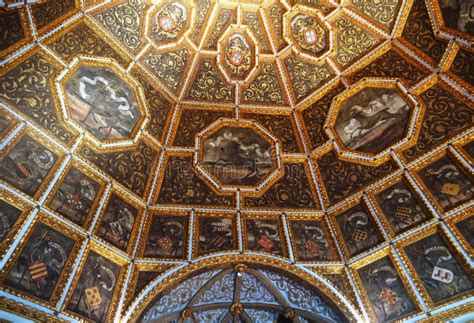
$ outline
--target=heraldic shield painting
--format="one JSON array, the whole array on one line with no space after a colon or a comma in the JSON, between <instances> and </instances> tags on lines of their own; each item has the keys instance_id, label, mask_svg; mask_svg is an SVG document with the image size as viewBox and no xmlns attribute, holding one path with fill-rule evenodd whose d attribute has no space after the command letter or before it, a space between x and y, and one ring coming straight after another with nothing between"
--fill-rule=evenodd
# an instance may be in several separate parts
<instances>
[{"instance_id":1,"label":"heraldic shield painting","mask_svg":"<svg viewBox=\"0 0 474 323\"><path fill-rule=\"evenodd\" d=\"M0 321L91 322L435 322L474 320L474 46L474 0L3 0L0 9Z\"/></svg>"}]
</instances>

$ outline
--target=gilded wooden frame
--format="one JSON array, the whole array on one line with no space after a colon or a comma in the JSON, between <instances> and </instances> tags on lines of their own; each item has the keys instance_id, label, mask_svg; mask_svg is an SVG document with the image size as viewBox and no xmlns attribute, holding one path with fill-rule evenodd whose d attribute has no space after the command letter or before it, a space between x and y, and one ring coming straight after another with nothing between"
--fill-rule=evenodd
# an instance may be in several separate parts
<instances>
[{"instance_id":1,"label":"gilded wooden frame","mask_svg":"<svg viewBox=\"0 0 474 323\"><path fill-rule=\"evenodd\" d=\"M374 161L389 154L390 149L395 146L398 151L400 146L410 146L416 143L421 125L419 121L424 116L424 105L421 101L409 95L403 81L392 78L365 78L354 84L336 96L333 100L329 110L325 125L327 133L335 139L341 151L350 153L356 156L359 155L363 157L373 158ZM403 137L386 148L377 153L373 153L363 152L346 147L335 130L335 126L342 104L353 96L366 88L381 88L394 90L399 94L410 109L409 119L406 125L407 128ZM409 135L411 127L413 133Z\"/></svg>"},{"instance_id":2,"label":"gilded wooden frame","mask_svg":"<svg viewBox=\"0 0 474 323\"><path fill-rule=\"evenodd\" d=\"M53 179L61 165L67 157L66 152L56 145L51 142L45 137L29 126L25 126L17 133L13 139L9 141L5 148L0 151L0 161L3 161L22 139L26 136L28 136L38 143L42 145L55 155L57 159L48 171L35 193L31 196L26 193L2 180L0 182L4 183L15 191L20 193L21 195L29 197L35 200L37 200L43 195Z\"/></svg>"},{"instance_id":3,"label":"gilded wooden frame","mask_svg":"<svg viewBox=\"0 0 474 323\"><path fill-rule=\"evenodd\" d=\"M373 188L367 192L368 197L375 209L376 213L381 221L385 230L389 233L389 234L393 239L396 235L390 222L380 206L376 199L376 195L393 185L401 181L405 183L414 199L420 206L425 213L427 214L428 218L415 225L408 229L404 229L397 235L403 234L410 232L416 231L419 227L424 225L428 222L432 221L434 217L425 201L421 198L419 194L413 187L406 175L407 174L400 173L379 185Z\"/></svg>"},{"instance_id":4,"label":"gilded wooden frame","mask_svg":"<svg viewBox=\"0 0 474 323\"><path fill-rule=\"evenodd\" d=\"M276 214L255 213L249 212L242 212L241 215L242 236L243 246L244 251L246 251L258 254L262 254L273 255L273 256L287 258L289 253L288 250L287 241L283 223L280 215ZM248 235L247 220L261 220L265 221L270 220L276 221L278 228L278 234L280 239L281 251L281 255L276 255L270 252L260 251L253 250L249 248L248 239Z\"/></svg>"},{"instance_id":5,"label":"gilded wooden frame","mask_svg":"<svg viewBox=\"0 0 474 323\"><path fill-rule=\"evenodd\" d=\"M95 238L108 246L113 250L115 249L130 255L132 254L135 247L136 242L139 235L138 228L142 227L142 223L145 215L143 206L135 200L121 190L113 187L109 191L105 200L104 200L102 209L100 213L97 218L94 228L92 232ZM127 247L125 250L121 249L105 239L98 236L97 234L100 228L103 219L108 207L108 205L112 195L116 195L123 201L134 207L137 211L136 217L135 217L131 235L128 241Z\"/></svg>"},{"instance_id":6,"label":"gilded wooden frame","mask_svg":"<svg viewBox=\"0 0 474 323\"><path fill-rule=\"evenodd\" d=\"M194 164L196 168L198 176L203 180L209 184L214 185L217 190L224 190L235 191L239 189L243 192L254 192L258 195L263 194L269 186L279 179L283 174L282 164L280 154L281 147L281 142L277 139L267 130L254 121L239 120L223 118L220 118L207 127L196 135L195 144L197 148L194 160ZM260 179L255 185L240 185L222 184L213 174L206 170L206 166L201 163L204 155L204 141L211 136L224 127L234 127L251 129L271 146L271 157L273 166L273 170L264 178ZM202 176L204 172L207 176Z\"/></svg>"},{"instance_id":7,"label":"gilded wooden frame","mask_svg":"<svg viewBox=\"0 0 474 323\"><path fill-rule=\"evenodd\" d=\"M136 257L149 261L179 261L188 258L188 242L189 232L191 228L191 224L190 217L191 211L171 209L167 210L161 210L147 208L146 217L143 225L141 230L141 234L138 241L138 245ZM182 249L183 255L182 257L172 258L160 258L150 257L144 256L146 245L148 241L148 237L150 233L151 227L152 222L154 217L159 217L161 216L174 216L181 217L185 219L185 231L183 234L183 245Z\"/></svg>"},{"instance_id":8,"label":"gilded wooden frame","mask_svg":"<svg viewBox=\"0 0 474 323\"><path fill-rule=\"evenodd\" d=\"M326 263L332 264L336 264L340 263L340 256L332 236L330 230L328 223L328 218L323 214L286 214L287 226L288 228L289 238L295 259L299 262L314 264ZM292 222L320 222L326 239L328 243L328 249L334 254L335 258L334 260L313 260L309 261L300 259L298 255L296 243L295 238L295 234L292 226Z\"/></svg>"},{"instance_id":9,"label":"gilded wooden frame","mask_svg":"<svg viewBox=\"0 0 474 323\"><path fill-rule=\"evenodd\" d=\"M129 261L118 254L113 252L109 249L92 240L91 239L81 260L70 288L67 294L65 301L62 306L61 311L69 315L76 320L88 321L88 318L82 316L68 309L67 307L75 290L84 267L91 251L93 251L117 264L121 267L119 277L116 281L116 286L122 286L125 281L128 269ZM115 288L108 310L106 321L113 320L119 305L121 291L119 288Z\"/></svg>"},{"instance_id":10,"label":"gilded wooden frame","mask_svg":"<svg viewBox=\"0 0 474 323\"><path fill-rule=\"evenodd\" d=\"M67 283L68 277L72 272L75 263L86 237L58 220L46 215L45 213L40 212L36 214L32 223L28 228L25 234L21 239L21 247L17 247L0 274L0 280L2 281L2 285L1 289L30 301L36 302L45 306L53 310L60 298ZM68 257L63 267L59 278L49 300L46 301L29 293L14 289L13 287L8 286L3 283L6 278L8 273L13 267L21 253L37 227L40 222L57 230L73 240L74 240L74 244Z\"/></svg>"},{"instance_id":11,"label":"gilded wooden frame","mask_svg":"<svg viewBox=\"0 0 474 323\"><path fill-rule=\"evenodd\" d=\"M79 159L73 158L63 170L60 174L58 179L54 185L47 198L45 202L46 207L52 212L56 214L72 225L79 226L79 225L66 218L59 213L52 209L50 205L54 199L58 191L70 170L74 167L75 168L84 174L85 174L97 183L99 187L90 209L85 217L84 223L82 227L87 230L90 229L92 222L95 217L104 193L107 183L106 179L102 176L98 175L89 168L82 163Z\"/></svg>"},{"instance_id":12,"label":"gilded wooden frame","mask_svg":"<svg viewBox=\"0 0 474 323\"><path fill-rule=\"evenodd\" d=\"M460 255L458 250L453 245L451 238L442 230L440 226L435 224L413 234L395 243L396 248L400 254L402 262L409 272L417 288L428 307L433 310L443 306L452 304L460 300L465 299L474 295L474 290L469 291L456 296L444 299L438 303L434 302L429 295L427 290L418 275L413 265L409 259L404 249L406 247L414 243L435 233L438 233L446 244L452 247L454 252L454 256L459 263L460 266L466 269L466 274L468 274L473 281L474 277L474 270L467 262L465 258Z\"/></svg>"},{"instance_id":13,"label":"gilded wooden frame","mask_svg":"<svg viewBox=\"0 0 474 323\"><path fill-rule=\"evenodd\" d=\"M8 137L8 136L12 134L16 128L20 125L21 121L19 120L5 109L2 107L0 107L1 115L0 119L1 118L5 120L9 123L6 127L1 133L0 131L0 143L3 143Z\"/></svg>"},{"instance_id":14,"label":"gilded wooden frame","mask_svg":"<svg viewBox=\"0 0 474 323\"><path fill-rule=\"evenodd\" d=\"M15 315L23 317L27 319L30 319L34 321L43 322L55 322L53 323L65 322L65 321L56 317L21 303L18 303L12 300L2 297L0 303L0 310L3 312L9 312Z\"/></svg>"},{"instance_id":15,"label":"gilded wooden frame","mask_svg":"<svg viewBox=\"0 0 474 323\"><path fill-rule=\"evenodd\" d=\"M249 81L255 74L259 66L259 61L258 57L260 53L258 42L249 27L245 25L243 26L235 24L231 24L226 29L218 41L217 48L217 52L221 54L216 55L218 69L222 72L227 82L231 84L238 83L249 83ZM249 46L251 51L251 55L253 62L253 67L251 63L249 70L247 70L242 78L235 78L226 70L225 65L225 53L224 49L226 43L234 33L238 33L245 36L246 39L252 42Z\"/></svg>"},{"instance_id":16,"label":"gilded wooden frame","mask_svg":"<svg viewBox=\"0 0 474 323\"><path fill-rule=\"evenodd\" d=\"M293 44L296 48L299 56L303 57L316 62L322 61L332 53L335 47L335 34L333 28L327 21L322 13L317 9L312 8L301 4L296 4L291 11L286 12L283 17L283 36L288 44ZM291 20L298 14L306 15L316 20L319 24L325 31L328 35L329 44L325 45L327 46L323 53L316 55L308 51L301 47L295 39L291 32Z\"/></svg>"},{"instance_id":17,"label":"gilded wooden frame","mask_svg":"<svg viewBox=\"0 0 474 323\"><path fill-rule=\"evenodd\" d=\"M471 57L474 55L474 51L472 47L471 48L462 45L458 43L454 43L446 58L441 70L450 78L454 81L454 83L464 89L468 90L469 94L474 95L474 86L463 79L451 70L456 57L460 50L464 50L470 53ZM468 68L467 73L470 73ZM474 41L474 37L472 37L473 41L471 43Z\"/></svg>"},{"instance_id":18,"label":"gilded wooden frame","mask_svg":"<svg viewBox=\"0 0 474 323\"><path fill-rule=\"evenodd\" d=\"M446 223L448 226L450 228L461 245L467 252L471 258L474 258L474 247L469 244L465 237L461 233L457 227L456 224L470 217L474 214L474 206L465 209L455 215L451 216L447 218Z\"/></svg>"},{"instance_id":19,"label":"gilded wooden frame","mask_svg":"<svg viewBox=\"0 0 474 323\"><path fill-rule=\"evenodd\" d=\"M218 250L216 251L206 252L200 253L199 251L200 225L200 218L212 218L219 219L223 218L227 219L231 219L232 233L232 242L233 248L223 251L227 253L230 252L238 252L239 240L238 242L237 216L235 211L221 211L217 212L209 211L200 211L195 213L194 217L193 230L193 240L192 242L193 246L192 250L193 258L197 258L209 255L222 253L223 252Z\"/></svg>"},{"instance_id":20,"label":"gilded wooden frame","mask_svg":"<svg viewBox=\"0 0 474 323\"><path fill-rule=\"evenodd\" d=\"M472 44L474 41L474 36L470 35L466 32L462 32L458 30L448 27L444 22L442 15L442 10L438 1L427 0L427 7L432 10L428 10L428 14L430 15L430 19L434 19L435 23L439 30L444 32L450 35L464 40Z\"/></svg>"},{"instance_id":21,"label":"gilded wooden frame","mask_svg":"<svg viewBox=\"0 0 474 323\"><path fill-rule=\"evenodd\" d=\"M65 122L69 124L79 132L83 132L88 139L93 142L96 146L104 148L111 145L116 147L120 144L128 145L137 141L140 131L149 120L149 114L146 108L145 100L143 90L140 84L132 78L126 70L113 59L97 57L79 56L79 59L73 62L70 67L58 74L56 78L57 84L56 89L58 96L64 99L57 102L62 111L62 117ZM83 126L76 121L72 119L67 96L65 88L70 78L83 66L106 69L110 69L126 83L128 84L134 93L140 115L131 132L129 138L103 139L99 139Z\"/></svg>"},{"instance_id":22,"label":"gilded wooden frame","mask_svg":"<svg viewBox=\"0 0 474 323\"><path fill-rule=\"evenodd\" d=\"M15 239L18 235L25 222L33 209L33 205L28 204L22 199L10 193L4 189L0 187L0 201L14 207L20 211L20 213L14 224L10 228L8 232L0 243L0 259L2 259L5 255Z\"/></svg>"},{"instance_id":23,"label":"gilded wooden frame","mask_svg":"<svg viewBox=\"0 0 474 323\"><path fill-rule=\"evenodd\" d=\"M425 168L439 160L444 157L449 158L455 165L457 167L463 172L466 177L471 179L471 182L474 181L473 176L473 171L467 170L463 164L458 158L458 156L454 155L449 149L445 148L439 152L419 161L415 162L413 166L408 170L413 177L417 185L421 187L426 194L426 196L432 205L433 205L440 215L444 215L448 213L452 213L458 211L473 202L467 201L456 207L449 209L445 211L438 200L427 185L423 181L421 177L418 173Z\"/></svg>"},{"instance_id":24,"label":"gilded wooden frame","mask_svg":"<svg viewBox=\"0 0 474 323\"><path fill-rule=\"evenodd\" d=\"M145 21L144 26L145 33L145 37L156 47L171 47L179 45L184 39L191 31L191 27L195 24L197 13L197 8L194 2L190 0L180 0L190 12L189 17L186 21L182 31L172 40L161 43L159 43L155 40L151 34L151 26L150 21L154 19L159 10L168 4L176 2L172 0L166 0L164 1L160 1L158 6L157 2L152 2L152 5L147 9Z\"/></svg>"},{"instance_id":25,"label":"gilded wooden frame","mask_svg":"<svg viewBox=\"0 0 474 323\"><path fill-rule=\"evenodd\" d=\"M361 196L356 198L352 199L347 203L337 207L328 214L328 218L334 229L337 237L341 237L344 242L340 244L343 252L347 259L356 258L360 257L362 254L366 257L386 242L383 233L382 229L379 225L375 219L376 215L374 214L372 210L367 204ZM379 232L382 241L367 249L360 251L355 255L351 256L346 240L345 240L336 218L341 214L346 211L359 204L361 204L366 208L367 214L371 219L373 223L375 230Z\"/></svg>"},{"instance_id":26,"label":"gilded wooden frame","mask_svg":"<svg viewBox=\"0 0 474 323\"><path fill-rule=\"evenodd\" d=\"M26 9L18 6L10 8L3 8L0 4L0 9L5 12L11 11L15 11L14 10L19 12L20 20L21 27L24 35L24 38L4 49L0 53L0 60L4 59L29 43L33 42L33 38L31 34L31 30L30 26L28 22L28 18L26 13ZM9 2L4 0L3 2Z\"/></svg>"},{"instance_id":27,"label":"gilded wooden frame","mask_svg":"<svg viewBox=\"0 0 474 323\"><path fill-rule=\"evenodd\" d=\"M392 263L403 285L410 297L417 310L413 313L406 314L396 319L397 323L407 319L412 318L422 313L422 308L418 301L415 293L410 286L408 280L404 274L401 266L397 260L396 257L390 249L390 247L386 247L350 265L350 270L354 278L358 290L361 291L362 300L369 315L371 321L377 321L373 307L370 301L368 293L364 286L361 278L359 275L358 270L384 257L388 256Z\"/></svg>"}]
</instances>

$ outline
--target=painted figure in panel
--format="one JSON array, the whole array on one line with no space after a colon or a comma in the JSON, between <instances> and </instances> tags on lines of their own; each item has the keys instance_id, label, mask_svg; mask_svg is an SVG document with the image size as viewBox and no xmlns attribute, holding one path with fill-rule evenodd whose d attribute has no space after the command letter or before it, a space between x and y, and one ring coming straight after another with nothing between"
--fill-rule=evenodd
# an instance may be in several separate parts
<instances>
[{"instance_id":1,"label":"painted figure in panel","mask_svg":"<svg viewBox=\"0 0 474 323\"><path fill-rule=\"evenodd\" d=\"M417 273L428 292L432 300L437 303L473 289L474 285L472 278L459 263L451 249L439 234L435 233L406 247L405 250Z\"/></svg>"},{"instance_id":2,"label":"painted figure in panel","mask_svg":"<svg viewBox=\"0 0 474 323\"><path fill-rule=\"evenodd\" d=\"M87 130L94 136L100 140L105 139L129 138L139 118L140 114L134 91L122 78L109 68L96 67L92 66L80 66L68 81L65 86L69 110L72 119Z\"/></svg>"},{"instance_id":3,"label":"painted figure in panel","mask_svg":"<svg viewBox=\"0 0 474 323\"><path fill-rule=\"evenodd\" d=\"M459 231L466 240L468 244L469 244L471 248L474 248L474 215L472 215L456 223L456 226Z\"/></svg>"},{"instance_id":4,"label":"painted figure in panel","mask_svg":"<svg viewBox=\"0 0 474 323\"><path fill-rule=\"evenodd\" d=\"M279 229L279 225L277 220L256 220L250 219L246 220L248 245L249 249L261 251L283 255L283 250L280 239Z\"/></svg>"},{"instance_id":5,"label":"painted figure in panel","mask_svg":"<svg viewBox=\"0 0 474 323\"><path fill-rule=\"evenodd\" d=\"M0 243L2 242L9 233L11 228L17 220L21 213L21 211L15 207L5 202L0 200Z\"/></svg>"},{"instance_id":6,"label":"painted figure in panel","mask_svg":"<svg viewBox=\"0 0 474 323\"><path fill-rule=\"evenodd\" d=\"M297 253L299 259L304 261L321 260L334 260L335 256L329 245L329 242L327 238L322 225L320 221L293 221L291 224L296 245Z\"/></svg>"},{"instance_id":7,"label":"painted figure in panel","mask_svg":"<svg viewBox=\"0 0 474 323\"><path fill-rule=\"evenodd\" d=\"M110 199L100 224L97 235L117 247L123 250L127 249L131 237L132 231L138 212L138 210L118 196L113 194Z\"/></svg>"},{"instance_id":8,"label":"painted figure in panel","mask_svg":"<svg viewBox=\"0 0 474 323\"><path fill-rule=\"evenodd\" d=\"M358 270L359 275L366 290L378 321L383 322L394 320L413 312L418 309L410 297L393 264L389 257L386 256Z\"/></svg>"},{"instance_id":9,"label":"painted figure in panel","mask_svg":"<svg viewBox=\"0 0 474 323\"><path fill-rule=\"evenodd\" d=\"M459 31L468 33L469 35L474 36L474 0L439 0L439 4L441 9L443 20L446 26Z\"/></svg>"},{"instance_id":10,"label":"painted figure in panel","mask_svg":"<svg viewBox=\"0 0 474 323\"><path fill-rule=\"evenodd\" d=\"M449 157L445 156L431 164L427 167L419 171L422 180L426 185L428 189L432 192L444 211L450 210L472 199L474 195L474 186L469 176L455 163Z\"/></svg>"},{"instance_id":11,"label":"painted figure in panel","mask_svg":"<svg viewBox=\"0 0 474 323\"><path fill-rule=\"evenodd\" d=\"M407 125L410 114L410 109L402 97L396 90L381 88L370 87L363 89L342 103L335 125L336 131L343 143L346 147L355 150L368 153L378 153L395 143L403 138Z\"/></svg>"},{"instance_id":12,"label":"painted figure in panel","mask_svg":"<svg viewBox=\"0 0 474 323\"><path fill-rule=\"evenodd\" d=\"M376 227L377 227L374 221L366 209L363 204L359 204L337 216L336 220L339 226L346 245L348 249L350 256L356 255L373 247L382 241L382 238Z\"/></svg>"},{"instance_id":13,"label":"painted figure in panel","mask_svg":"<svg viewBox=\"0 0 474 323\"><path fill-rule=\"evenodd\" d=\"M270 173L272 165L272 161L269 144L252 130L247 128L228 127L224 127L213 135L205 140L203 161L206 167L221 183L226 184L255 185L264 177Z\"/></svg>"},{"instance_id":14,"label":"painted figure in panel","mask_svg":"<svg viewBox=\"0 0 474 323\"><path fill-rule=\"evenodd\" d=\"M395 234L405 231L421 223L431 216L425 211L417 200L404 180L401 180L388 188L377 194L376 199L383 212L387 218Z\"/></svg>"},{"instance_id":15,"label":"painted figure in panel","mask_svg":"<svg viewBox=\"0 0 474 323\"><path fill-rule=\"evenodd\" d=\"M233 245L233 232L232 228L233 222L231 218L225 218L221 219L212 217L201 217L199 220L199 254L216 251L232 249Z\"/></svg>"}]
</instances>

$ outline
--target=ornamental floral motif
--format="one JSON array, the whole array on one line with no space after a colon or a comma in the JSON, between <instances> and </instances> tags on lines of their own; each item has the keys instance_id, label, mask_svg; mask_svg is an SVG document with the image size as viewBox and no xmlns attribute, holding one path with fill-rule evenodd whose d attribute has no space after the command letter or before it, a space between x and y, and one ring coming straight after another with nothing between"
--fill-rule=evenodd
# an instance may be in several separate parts
<instances>
[{"instance_id":1,"label":"ornamental floral motif","mask_svg":"<svg viewBox=\"0 0 474 323\"><path fill-rule=\"evenodd\" d=\"M145 5L145 1L141 0L128 0L116 6L111 7L99 12L96 16L97 20L103 24L105 28L111 31L119 40L125 46L132 51L138 50L143 43L140 33L141 28L144 23L144 12L146 7Z\"/></svg>"}]
</instances>

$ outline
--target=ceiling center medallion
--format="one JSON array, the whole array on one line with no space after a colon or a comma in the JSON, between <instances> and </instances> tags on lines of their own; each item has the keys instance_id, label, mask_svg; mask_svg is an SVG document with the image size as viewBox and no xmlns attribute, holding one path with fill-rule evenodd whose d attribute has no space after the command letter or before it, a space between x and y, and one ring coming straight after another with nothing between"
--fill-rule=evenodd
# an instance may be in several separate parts
<instances>
[{"instance_id":1,"label":"ceiling center medallion","mask_svg":"<svg viewBox=\"0 0 474 323\"><path fill-rule=\"evenodd\" d=\"M196 10L193 2L184 0L170 0L161 2L158 6L151 6L147 18L147 37L157 46L168 44L175 44L180 42L189 32L195 18Z\"/></svg>"},{"instance_id":2,"label":"ceiling center medallion","mask_svg":"<svg viewBox=\"0 0 474 323\"><path fill-rule=\"evenodd\" d=\"M309 45L313 45L317 43L318 41L318 34L314 28L307 28L304 34L306 43Z\"/></svg>"},{"instance_id":3,"label":"ceiling center medallion","mask_svg":"<svg viewBox=\"0 0 474 323\"><path fill-rule=\"evenodd\" d=\"M279 152L279 143L264 128L252 121L240 121L229 119L220 119L198 137L197 167L220 189L260 189L273 177L280 167Z\"/></svg>"},{"instance_id":4,"label":"ceiling center medallion","mask_svg":"<svg viewBox=\"0 0 474 323\"><path fill-rule=\"evenodd\" d=\"M247 27L240 27L236 25L231 25L219 42L218 47L219 54L218 59L219 67L226 77L231 81L238 81L245 82L257 65L256 53L258 52L258 48L257 43L250 32Z\"/></svg>"},{"instance_id":5,"label":"ceiling center medallion","mask_svg":"<svg viewBox=\"0 0 474 323\"><path fill-rule=\"evenodd\" d=\"M295 10L286 14L284 28L285 37L298 48L302 55L318 60L330 53L333 45L333 34L331 26L324 20L324 16L318 11L305 7L297 6Z\"/></svg>"},{"instance_id":6,"label":"ceiling center medallion","mask_svg":"<svg viewBox=\"0 0 474 323\"><path fill-rule=\"evenodd\" d=\"M166 32L168 32L174 29L177 25L176 19L173 19L173 17L169 15L162 15L159 19L159 25L162 30Z\"/></svg>"}]
</instances>

